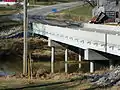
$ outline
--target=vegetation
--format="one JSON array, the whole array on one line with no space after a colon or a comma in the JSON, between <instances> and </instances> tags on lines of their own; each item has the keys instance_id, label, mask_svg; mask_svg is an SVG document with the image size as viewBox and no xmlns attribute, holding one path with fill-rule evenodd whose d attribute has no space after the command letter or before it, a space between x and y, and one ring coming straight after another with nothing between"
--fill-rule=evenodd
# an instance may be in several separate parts
<instances>
[{"instance_id":1,"label":"vegetation","mask_svg":"<svg viewBox=\"0 0 120 90\"><path fill-rule=\"evenodd\" d=\"M22 7L21 5L14 5L10 6L9 5L5 6L0 6L0 15L7 15L16 13L21 12L19 11L23 8Z\"/></svg>"},{"instance_id":2,"label":"vegetation","mask_svg":"<svg viewBox=\"0 0 120 90\"><path fill-rule=\"evenodd\" d=\"M74 1L72 0L29 0L30 5L51 5L59 3L64 3Z\"/></svg>"},{"instance_id":3,"label":"vegetation","mask_svg":"<svg viewBox=\"0 0 120 90\"><path fill-rule=\"evenodd\" d=\"M61 11L61 12L50 14L48 15L48 19L50 17L55 18L59 18L57 17L64 19L68 19L66 20L70 19L68 20L79 21L85 21L85 22L89 21L90 18L92 18L92 11L93 7L91 7L91 6L87 4L88 5L78 6L77 7L70 9Z\"/></svg>"},{"instance_id":4,"label":"vegetation","mask_svg":"<svg viewBox=\"0 0 120 90\"><path fill-rule=\"evenodd\" d=\"M5 11L1 10L0 11L0 15L6 15L13 14L17 12L16 10L3 10Z\"/></svg>"},{"instance_id":5,"label":"vegetation","mask_svg":"<svg viewBox=\"0 0 120 90\"><path fill-rule=\"evenodd\" d=\"M92 10L93 8L89 5L85 5L83 6L79 6L75 8L69 10L61 11L64 13L78 16L81 16L85 18L86 17L87 18L91 18L92 16Z\"/></svg>"},{"instance_id":6,"label":"vegetation","mask_svg":"<svg viewBox=\"0 0 120 90\"><path fill-rule=\"evenodd\" d=\"M38 2L68 2L73 1L75 0L35 0Z\"/></svg>"},{"instance_id":7,"label":"vegetation","mask_svg":"<svg viewBox=\"0 0 120 90\"><path fill-rule=\"evenodd\" d=\"M58 3L62 3L60 2L64 3L76 1L81 1L86 2L91 6L93 7L96 6L97 2L97 0L29 0L30 5L31 4L32 4L36 5L34 4L47 5L54 4L55 2Z\"/></svg>"},{"instance_id":8,"label":"vegetation","mask_svg":"<svg viewBox=\"0 0 120 90\"><path fill-rule=\"evenodd\" d=\"M97 0L80 0L86 2L91 6L94 7L97 5Z\"/></svg>"}]
</instances>

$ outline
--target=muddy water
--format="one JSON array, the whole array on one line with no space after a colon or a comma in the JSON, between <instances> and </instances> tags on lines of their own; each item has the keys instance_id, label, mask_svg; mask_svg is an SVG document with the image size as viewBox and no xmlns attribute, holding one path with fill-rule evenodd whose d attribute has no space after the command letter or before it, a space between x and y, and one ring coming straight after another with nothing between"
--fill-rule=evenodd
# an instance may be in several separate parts
<instances>
[{"instance_id":1,"label":"muddy water","mask_svg":"<svg viewBox=\"0 0 120 90\"><path fill-rule=\"evenodd\" d=\"M79 68L79 64L77 63L68 63L68 73L79 72L89 72L89 63L86 62L81 64L81 68ZM35 71L39 69L43 68L47 71L50 72L51 65L50 61L45 61L47 62L42 61L44 62L38 61L40 62L35 62L33 63L33 67ZM54 72L59 73L61 73L65 71L65 62L63 61L58 61L54 62ZM37 66L36 67L36 65L37 65Z\"/></svg>"},{"instance_id":2,"label":"muddy water","mask_svg":"<svg viewBox=\"0 0 120 90\"><path fill-rule=\"evenodd\" d=\"M84 73L89 72L89 66L90 68L89 64L89 61L85 61L85 60L80 63L76 61L79 61L75 59L77 58L73 57L71 61L71 59L69 59L67 65L68 63L68 73L79 72L80 72ZM37 59L34 59L35 62L33 63L33 67L36 72L37 70L43 68L47 71L50 72L51 66L50 60L51 60L50 56L43 56ZM57 73L65 72L65 66L64 55L59 55L61 56L57 55L55 58L54 67L54 72ZM104 63L99 63L102 61L99 61L95 62L95 70L98 70L103 69L107 67L108 69L108 61L104 61ZM79 68L79 64L81 64L81 68Z\"/></svg>"}]
</instances>

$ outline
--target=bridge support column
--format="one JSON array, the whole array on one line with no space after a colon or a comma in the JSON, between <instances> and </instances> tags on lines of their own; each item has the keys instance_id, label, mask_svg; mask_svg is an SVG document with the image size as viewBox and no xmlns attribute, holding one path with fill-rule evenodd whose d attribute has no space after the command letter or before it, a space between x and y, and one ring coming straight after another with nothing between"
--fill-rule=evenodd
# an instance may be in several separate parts
<instances>
[{"instance_id":1,"label":"bridge support column","mask_svg":"<svg viewBox=\"0 0 120 90\"><path fill-rule=\"evenodd\" d=\"M112 70L113 70L114 67L113 62L112 60L109 60L109 69Z\"/></svg>"},{"instance_id":2,"label":"bridge support column","mask_svg":"<svg viewBox=\"0 0 120 90\"><path fill-rule=\"evenodd\" d=\"M86 49L84 53L85 54L85 58L83 59L88 60L108 60L108 58L107 58L93 50L89 49Z\"/></svg>"},{"instance_id":3,"label":"bridge support column","mask_svg":"<svg viewBox=\"0 0 120 90\"><path fill-rule=\"evenodd\" d=\"M54 73L54 63L55 53L55 49L52 45L51 50L51 73Z\"/></svg>"},{"instance_id":4,"label":"bridge support column","mask_svg":"<svg viewBox=\"0 0 120 90\"><path fill-rule=\"evenodd\" d=\"M68 63L67 65L68 57L68 49L66 49L65 52L65 73L69 72L68 71Z\"/></svg>"},{"instance_id":5,"label":"bridge support column","mask_svg":"<svg viewBox=\"0 0 120 90\"><path fill-rule=\"evenodd\" d=\"M80 69L82 65L81 64L82 57L81 56L81 50L79 48L79 69Z\"/></svg>"},{"instance_id":6,"label":"bridge support column","mask_svg":"<svg viewBox=\"0 0 120 90\"><path fill-rule=\"evenodd\" d=\"M87 60L91 61L90 62L90 71L92 74L95 69L94 68L94 61L101 60L107 60L109 59L105 57L101 54L94 50L88 49L86 49L84 53L85 55L84 59Z\"/></svg>"},{"instance_id":7,"label":"bridge support column","mask_svg":"<svg viewBox=\"0 0 120 90\"><path fill-rule=\"evenodd\" d=\"M90 73L93 73L94 71L94 61L90 61Z\"/></svg>"},{"instance_id":8,"label":"bridge support column","mask_svg":"<svg viewBox=\"0 0 120 90\"><path fill-rule=\"evenodd\" d=\"M48 39L48 46L52 46L51 45L52 40L49 38Z\"/></svg>"},{"instance_id":9,"label":"bridge support column","mask_svg":"<svg viewBox=\"0 0 120 90\"><path fill-rule=\"evenodd\" d=\"M48 46L52 47L51 48L51 73L54 73L54 64L55 52L55 47L52 46L52 41L49 37L48 39Z\"/></svg>"}]
</instances>

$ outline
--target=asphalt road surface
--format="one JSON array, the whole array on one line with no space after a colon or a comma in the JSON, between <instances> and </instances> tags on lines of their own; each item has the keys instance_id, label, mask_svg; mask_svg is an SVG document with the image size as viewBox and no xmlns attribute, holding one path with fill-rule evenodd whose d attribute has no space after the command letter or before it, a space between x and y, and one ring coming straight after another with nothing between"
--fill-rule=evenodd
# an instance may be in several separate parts
<instances>
[{"instance_id":1,"label":"asphalt road surface","mask_svg":"<svg viewBox=\"0 0 120 90\"><path fill-rule=\"evenodd\" d=\"M38 21L42 20L42 18L51 13L53 13L52 10L52 9L56 9L57 11L58 12L62 10L71 8L85 4L81 1L77 1L77 2L66 3L62 3L48 6L43 6L36 8L35 8L28 10L28 13L29 21L34 22L34 21ZM23 20L23 12L20 14L16 14L9 16L9 19L14 20L19 20L17 21L22 20Z\"/></svg>"}]
</instances>

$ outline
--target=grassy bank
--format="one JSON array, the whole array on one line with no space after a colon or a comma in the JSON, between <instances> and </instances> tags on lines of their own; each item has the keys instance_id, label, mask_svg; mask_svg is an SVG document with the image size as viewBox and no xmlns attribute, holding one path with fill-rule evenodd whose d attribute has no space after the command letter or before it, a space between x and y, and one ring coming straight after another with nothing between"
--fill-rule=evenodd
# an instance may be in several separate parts
<instances>
[{"instance_id":1,"label":"grassy bank","mask_svg":"<svg viewBox=\"0 0 120 90\"><path fill-rule=\"evenodd\" d=\"M33 1L35 0L29 0L30 5L52 5L60 3L66 3L74 1L75 0L51 0L47 1L43 0L39 0Z\"/></svg>"},{"instance_id":2,"label":"grassy bank","mask_svg":"<svg viewBox=\"0 0 120 90\"><path fill-rule=\"evenodd\" d=\"M0 15L7 15L16 13L20 12L21 7L13 6L0 6Z\"/></svg>"},{"instance_id":3,"label":"grassy bank","mask_svg":"<svg viewBox=\"0 0 120 90\"><path fill-rule=\"evenodd\" d=\"M55 1L53 2L30 2L30 5L53 5L59 3Z\"/></svg>"},{"instance_id":4,"label":"grassy bank","mask_svg":"<svg viewBox=\"0 0 120 90\"><path fill-rule=\"evenodd\" d=\"M66 10L61 11L61 12L50 14L47 16L50 18L57 18L70 20L77 21L89 21L90 18L92 18L92 10L93 8L89 5L85 5L81 6L78 6L74 8Z\"/></svg>"},{"instance_id":5,"label":"grassy bank","mask_svg":"<svg viewBox=\"0 0 120 90\"><path fill-rule=\"evenodd\" d=\"M1 9L3 10L0 9L0 15L8 15L13 14L19 12L16 10L5 10Z\"/></svg>"},{"instance_id":6,"label":"grassy bank","mask_svg":"<svg viewBox=\"0 0 120 90\"><path fill-rule=\"evenodd\" d=\"M93 8L89 5L82 5L84 6L79 6L69 10L65 10L61 12L63 13L68 14L75 16L73 15L80 16L86 18L91 18L92 16L92 10Z\"/></svg>"}]
</instances>

